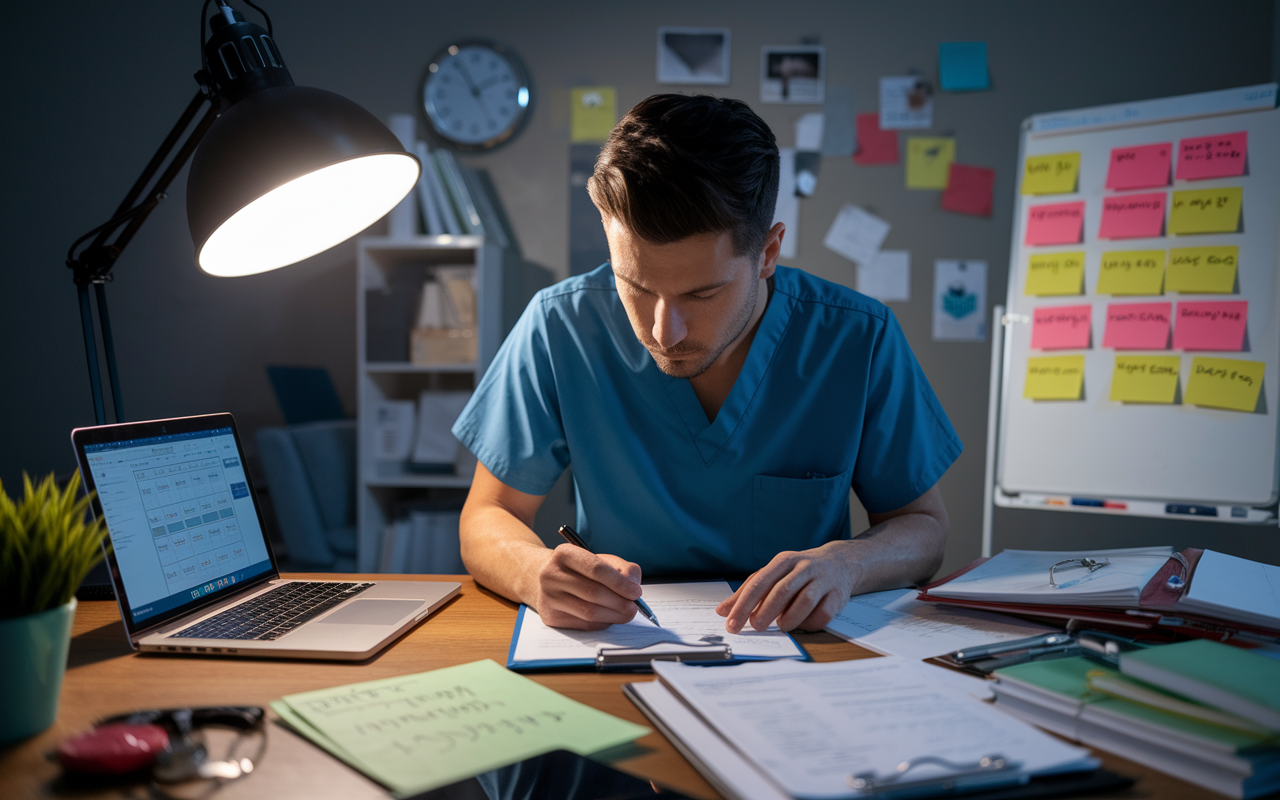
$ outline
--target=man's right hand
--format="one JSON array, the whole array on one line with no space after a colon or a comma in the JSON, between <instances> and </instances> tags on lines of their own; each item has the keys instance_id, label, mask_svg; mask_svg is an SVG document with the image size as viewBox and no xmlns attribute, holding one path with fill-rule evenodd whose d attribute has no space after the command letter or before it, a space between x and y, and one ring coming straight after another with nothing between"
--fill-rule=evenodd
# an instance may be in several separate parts
<instances>
[{"instance_id":1,"label":"man's right hand","mask_svg":"<svg viewBox=\"0 0 1280 800\"><path fill-rule=\"evenodd\" d=\"M537 576L537 598L533 604L545 624L555 627L594 631L630 621L638 611L634 601L641 597L641 570L638 565L613 555L592 553L580 547L566 543L550 551Z\"/></svg>"}]
</instances>

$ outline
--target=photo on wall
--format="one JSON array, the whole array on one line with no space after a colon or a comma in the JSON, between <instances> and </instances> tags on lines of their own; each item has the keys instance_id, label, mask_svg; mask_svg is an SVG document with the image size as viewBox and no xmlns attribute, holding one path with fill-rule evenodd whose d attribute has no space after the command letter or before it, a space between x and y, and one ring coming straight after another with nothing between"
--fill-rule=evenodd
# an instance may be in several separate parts
<instances>
[{"instance_id":1,"label":"photo on wall","mask_svg":"<svg viewBox=\"0 0 1280 800\"><path fill-rule=\"evenodd\" d=\"M658 28L657 41L657 82L661 84L701 84L705 85L726 84L730 83L730 28L700 28L663 26Z\"/></svg>"},{"instance_id":2,"label":"photo on wall","mask_svg":"<svg viewBox=\"0 0 1280 800\"><path fill-rule=\"evenodd\" d=\"M825 97L825 47L818 45L797 45L793 46L766 46L762 48L761 65L761 102L778 103L822 104Z\"/></svg>"}]
</instances>

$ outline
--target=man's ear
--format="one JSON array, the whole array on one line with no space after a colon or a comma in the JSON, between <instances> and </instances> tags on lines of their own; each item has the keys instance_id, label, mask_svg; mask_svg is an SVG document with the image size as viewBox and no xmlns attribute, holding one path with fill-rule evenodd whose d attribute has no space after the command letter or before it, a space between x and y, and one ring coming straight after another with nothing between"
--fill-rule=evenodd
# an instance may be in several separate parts
<instances>
[{"instance_id":1,"label":"man's ear","mask_svg":"<svg viewBox=\"0 0 1280 800\"><path fill-rule=\"evenodd\" d=\"M766 237L765 243L761 254L760 279L768 279L776 272L777 260L780 254L781 245L785 234L785 223L777 222L772 227Z\"/></svg>"}]
</instances>

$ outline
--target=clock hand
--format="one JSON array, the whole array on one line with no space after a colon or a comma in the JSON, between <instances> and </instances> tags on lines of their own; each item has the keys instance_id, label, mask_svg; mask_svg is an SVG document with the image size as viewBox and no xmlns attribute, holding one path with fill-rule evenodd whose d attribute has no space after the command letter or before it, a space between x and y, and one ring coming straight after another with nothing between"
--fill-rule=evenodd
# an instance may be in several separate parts
<instances>
[{"instance_id":1,"label":"clock hand","mask_svg":"<svg viewBox=\"0 0 1280 800\"><path fill-rule=\"evenodd\" d=\"M485 114L489 114L487 107L483 101L480 90L475 84L461 59L460 58L457 62L458 69L469 89L472 96L477 104Z\"/></svg>"}]
</instances>

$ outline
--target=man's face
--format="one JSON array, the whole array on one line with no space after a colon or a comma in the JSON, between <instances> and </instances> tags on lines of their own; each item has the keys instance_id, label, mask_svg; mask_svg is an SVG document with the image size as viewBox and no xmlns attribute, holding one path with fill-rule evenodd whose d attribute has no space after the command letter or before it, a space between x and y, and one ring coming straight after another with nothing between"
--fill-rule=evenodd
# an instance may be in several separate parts
<instances>
[{"instance_id":1,"label":"man's face","mask_svg":"<svg viewBox=\"0 0 1280 800\"><path fill-rule=\"evenodd\" d=\"M663 372L677 378L695 378L707 370L743 333L752 319L758 301L759 281L773 274L774 263L760 255L735 256L730 232L697 235L669 244L653 244L633 234L615 219L605 217L604 222L618 292L635 333Z\"/></svg>"}]
</instances>

